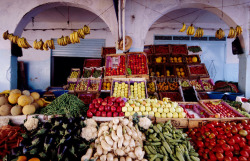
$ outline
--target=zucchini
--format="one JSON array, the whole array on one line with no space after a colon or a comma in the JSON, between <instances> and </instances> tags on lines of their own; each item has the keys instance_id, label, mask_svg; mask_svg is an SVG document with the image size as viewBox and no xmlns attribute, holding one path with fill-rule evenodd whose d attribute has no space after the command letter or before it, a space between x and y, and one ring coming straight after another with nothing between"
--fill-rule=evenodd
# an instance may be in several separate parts
<instances>
[{"instance_id":1,"label":"zucchini","mask_svg":"<svg viewBox=\"0 0 250 161\"><path fill-rule=\"evenodd\" d=\"M197 157L193 156L189 157L193 160L191 161L199 161L201 160Z\"/></svg>"},{"instance_id":2,"label":"zucchini","mask_svg":"<svg viewBox=\"0 0 250 161\"><path fill-rule=\"evenodd\" d=\"M152 154L146 145L145 147L144 145L144 149L148 155Z\"/></svg>"},{"instance_id":3,"label":"zucchini","mask_svg":"<svg viewBox=\"0 0 250 161\"><path fill-rule=\"evenodd\" d=\"M160 133L160 131L156 125L154 125L153 128L156 133Z\"/></svg>"},{"instance_id":4,"label":"zucchini","mask_svg":"<svg viewBox=\"0 0 250 161\"><path fill-rule=\"evenodd\" d=\"M167 142L162 142L164 147L168 152L168 153L172 154L173 153L170 147Z\"/></svg>"},{"instance_id":5,"label":"zucchini","mask_svg":"<svg viewBox=\"0 0 250 161\"><path fill-rule=\"evenodd\" d=\"M161 149L164 155L168 155L168 154L165 148L163 147L165 146L161 146Z\"/></svg>"},{"instance_id":6,"label":"zucchini","mask_svg":"<svg viewBox=\"0 0 250 161\"><path fill-rule=\"evenodd\" d=\"M156 125L160 132L162 132L162 126L159 124Z\"/></svg>"},{"instance_id":7,"label":"zucchini","mask_svg":"<svg viewBox=\"0 0 250 161\"><path fill-rule=\"evenodd\" d=\"M154 150L151 146L147 146L149 151L153 154L157 154L156 150Z\"/></svg>"}]
</instances>

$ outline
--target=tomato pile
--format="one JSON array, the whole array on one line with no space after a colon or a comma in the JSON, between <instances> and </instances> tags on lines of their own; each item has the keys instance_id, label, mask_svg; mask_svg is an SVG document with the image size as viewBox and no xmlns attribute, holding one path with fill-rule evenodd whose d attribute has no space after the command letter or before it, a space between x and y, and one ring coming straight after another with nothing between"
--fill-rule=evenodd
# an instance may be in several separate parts
<instances>
[{"instance_id":1,"label":"tomato pile","mask_svg":"<svg viewBox=\"0 0 250 161\"><path fill-rule=\"evenodd\" d=\"M114 48L103 48L103 55L111 54L115 54L116 53L116 49Z\"/></svg>"},{"instance_id":2,"label":"tomato pile","mask_svg":"<svg viewBox=\"0 0 250 161\"><path fill-rule=\"evenodd\" d=\"M132 74L147 74L148 70L147 72L147 63L146 56L142 54L136 54L138 55L132 54L130 56L129 54L128 61L128 68L130 68L132 72Z\"/></svg>"},{"instance_id":3,"label":"tomato pile","mask_svg":"<svg viewBox=\"0 0 250 161\"><path fill-rule=\"evenodd\" d=\"M209 123L203 126L198 128L190 129L187 133L192 140L195 144L195 148L198 152L201 160L208 160L213 161L217 160L222 161L220 160L229 161L250 161L249 155L250 151L250 121L246 120L241 121L243 122L223 122L219 123L215 121Z\"/></svg>"},{"instance_id":4,"label":"tomato pile","mask_svg":"<svg viewBox=\"0 0 250 161\"><path fill-rule=\"evenodd\" d=\"M206 72L203 66L193 66L189 67L190 69L190 73L193 74L206 74Z\"/></svg>"},{"instance_id":5,"label":"tomato pile","mask_svg":"<svg viewBox=\"0 0 250 161\"><path fill-rule=\"evenodd\" d=\"M172 53L177 54L186 54L187 50L188 49L184 46L182 45L178 46L180 45L173 45L172 48Z\"/></svg>"},{"instance_id":6,"label":"tomato pile","mask_svg":"<svg viewBox=\"0 0 250 161\"><path fill-rule=\"evenodd\" d=\"M155 52L158 53L169 53L169 47L167 46L155 46Z\"/></svg>"},{"instance_id":7,"label":"tomato pile","mask_svg":"<svg viewBox=\"0 0 250 161\"><path fill-rule=\"evenodd\" d=\"M121 75L125 75L125 56L120 56L120 61L118 66L117 67L117 68L108 67L106 70L106 76Z\"/></svg>"}]
</instances>

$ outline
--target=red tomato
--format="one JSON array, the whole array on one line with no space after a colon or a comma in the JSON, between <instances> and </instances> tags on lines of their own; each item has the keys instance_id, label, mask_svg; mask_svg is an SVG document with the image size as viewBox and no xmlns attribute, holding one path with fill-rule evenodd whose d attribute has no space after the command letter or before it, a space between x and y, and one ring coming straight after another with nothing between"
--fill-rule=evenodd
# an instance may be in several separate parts
<instances>
[{"instance_id":1,"label":"red tomato","mask_svg":"<svg viewBox=\"0 0 250 161\"><path fill-rule=\"evenodd\" d=\"M230 146L227 144L223 144L222 147L223 150L226 151L230 151Z\"/></svg>"},{"instance_id":2,"label":"red tomato","mask_svg":"<svg viewBox=\"0 0 250 161\"><path fill-rule=\"evenodd\" d=\"M228 138L231 138L233 135L231 132L226 134Z\"/></svg>"},{"instance_id":3,"label":"red tomato","mask_svg":"<svg viewBox=\"0 0 250 161\"><path fill-rule=\"evenodd\" d=\"M211 129L212 128L214 128L214 124L213 123L209 123L205 126Z\"/></svg>"},{"instance_id":4,"label":"red tomato","mask_svg":"<svg viewBox=\"0 0 250 161\"><path fill-rule=\"evenodd\" d=\"M246 152L250 153L250 146L247 145L243 147L243 150L248 151Z\"/></svg>"},{"instance_id":5,"label":"red tomato","mask_svg":"<svg viewBox=\"0 0 250 161\"><path fill-rule=\"evenodd\" d=\"M233 139L235 140L235 143L239 143L241 139L239 136L235 135L234 137L233 135Z\"/></svg>"},{"instance_id":6,"label":"red tomato","mask_svg":"<svg viewBox=\"0 0 250 161\"><path fill-rule=\"evenodd\" d=\"M228 156L225 156L224 161L232 161L232 157Z\"/></svg>"},{"instance_id":7,"label":"red tomato","mask_svg":"<svg viewBox=\"0 0 250 161\"><path fill-rule=\"evenodd\" d=\"M239 151L240 149L239 145L237 144L232 145L234 146L234 150Z\"/></svg>"},{"instance_id":8,"label":"red tomato","mask_svg":"<svg viewBox=\"0 0 250 161\"><path fill-rule=\"evenodd\" d=\"M213 133L212 132L209 136L210 140L211 139L215 138L215 134Z\"/></svg>"},{"instance_id":9,"label":"red tomato","mask_svg":"<svg viewBox=\"0 0 250 161\"><path fill-rule=\"evenodd\" d=\"M217 143L221 145L225 144L227 142L224 140L217 140Z\"/></svg>"},{"instance_id":10,"label":"red tomato","mask_svg":"<svg viewBox=\"0 0 250 161\"><path fill-rule=\"evenodd\" d=\"M247 158L243 156L240 156L239 159L239 161L247 161Z\"/></svg>"},{"instance_id":11,"label":"red tomato","mask_svg":"<svg viewBox=\"0 0 250 161\"><path fill-rule=\"evenodd\" d=\"M249 133L246 137L246 139L250 140L250 135Z\"/></svg>"},{"instance_id":12,"label":"red tomato","mask_svg":"<svg viewBox=\"0 0 250 161\"><path fill-rule=\"evenodd\" d=\"M246 144L245 142L241 141L239 144L239 145L242 149Z\"/></svg>"},{"instance_id":13,"label":"red tomato","mask_svg":"<svg viewBox=\"0 0 250 161\"><path fill-rule=\"evenodd\" d=\"M230 138L230 140L228 142L229 145L234 145L235 143L235 142L234 138Z\"/></svg>"},{"instance_id":14,"label":"red tomato","mask_svg":"<svg viewBox=\"0 0 250 161\"><path fill-rule=\"evenodd\" d=\"M216 121L212 121L211 123L215 126L218 126L220 124Z\"/></svg>"},{"instance_id":15,"label":"red tomato","mask_svg":"<svg viewBox=\"0 0 250 161\"><path fill-rule=\"evenodd\" d=\"M248 158L249 157L249 153L247 151L243 150L239 152L241 153L240 154L245 157Z\"/></svg>"},{"instance_id":16,"label":"red tomato","mask_svg":"<svg viewBox=\"0 0 250 161\"><path fill-rule=\"evenodd\" d=\"M233 127L231 131L233 134L237 134L238 133L238 129L235 127Z\"/></svg>"},{"instance_id":17,"label":"red tomato","mask_svg":"<svg viewBox=\"0 0 250 161\"><path fill-rule=\"evenodd\" d=\"M214 142L210 142L211 147L212 146L215 146L216 144L215 140Z\"/></svg>"},{"instance_id":18,"label":"red tomato","mask_svg":"<svg viewBox=\"0 0 250 161\"><path fill-rule=\"evenodd\" d=\"M230 151L226 151L225 154L225 156L233 157L233 153Z\"/></svg>"},{"instance_id":19,"label":"red tomato","mask_svg":"<svg viewBox=\"0 0 250 161\"><path fill-rule=\"evenodd\" d=\"M204 147L204 143L201 141L197 141L197 143L196 143L199 148L200 148Z\"/></svg>"},{"instance_id":20,"label":"red tomato","mask_svg":"<svg viewBox=\"0 0 250 161\"><path fill-rule=\"evenodd\" d=\"M217 152L216 155L216 156L219 161L224 159L224 155L221 153Z\"/></svg>"},{"instance_id":21,"label":"red tomato","mask_svg":"<svg viewBox=\"0 0 250 161\"><path fill-rule=\"evenodd\" d=\"M233 161L239 161L237 157L233 157L232 160Z\"/></svg>"},{"instance_id":22,"label":"red tomato","mask_svg":"<svg viewBox=\"0 0 250 161\"><path fill-rule=\"evenodd\" d=\"M221 153L225 152L224 151L221 147L222 146L218 147L217 146L216 152Z\"/></svg>"},{"instance_id":23,"label":"red tomato","mask_svg":"<svg viewBox=\"0 0 250 161\"><path fill-rule=\"evenodd\" d=\"M235 126L238 130L239 131L243 129L243 127L241 123L239 123Z\"/></svg>"}]
</instances>

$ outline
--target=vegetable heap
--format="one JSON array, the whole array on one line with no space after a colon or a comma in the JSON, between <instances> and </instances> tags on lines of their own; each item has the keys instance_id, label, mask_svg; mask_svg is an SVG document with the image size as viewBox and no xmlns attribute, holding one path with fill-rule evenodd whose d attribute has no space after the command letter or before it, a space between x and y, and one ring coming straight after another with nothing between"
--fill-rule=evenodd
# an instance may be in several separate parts
<instances>
[{"instance_id":1,"label":"vegetable heap","mask_svg":"<svg viewBox=\"0 0 250 161\"><path fill-rule=\"evenodd\" d=\"M208 161L222 160L231 161L229 160L238 161L245 161L249 160L250 146L250 123L248 120L244 120L240 123L232 122L221 122L219 123L215 121L207 123L207 124L198 128L191 129L186 133L191 137L193 142L195 143L195 147L198 151L201 160L210 160Z\"/></svg>"},{"instance_id":2,"label":"vegetable heap","mask_svg":"<svg viewBox=\"0 0 250 161\"><path fill-rule=\"evenodd\" d=\"M96 159L102 161L119 161L117 160L124 161L129 161L136 160L145 161L147 160L142 158L144 158L145 150L144 152L142 148L143 146L143 140L145 140L145 136L141 131L140 133L139 129L134 126L133 123L132 117L128 118L130 119L122 118L124 119L120 119L114 118L113 120L109 122L101 123L97 133L97 138L95 141L95 148L89 148L87 152L83 157L82 155L81 161L83 161L86 159ZM94 155L92 157L92 153L95 151Z\"/></svg>"},{"instance_id":3,"label":"vegetable heap","mask_svg":"<svg viewBox=\"0 0 250 161\"><path fill-rule=\"evenodd\" d=\"M93 74L93 77L96 78L100 77L102 75L102 71L100 70L95 70Z\"/></svg>"},{"instance_id":4,"label":"vegetable heap","mask_svg":"<svg viewBox=\"0 0 250 161\"><path fill-rule=\"evenodd\" d=\"M73 95L65 93L57 98L50 104L44 108L40 111L41 114L52 115L58 114L59 115L66 115L69 117L76 117L81 115L86 114L86 113L88 109L80 99Z\"/></svg>"},{"instance_id":5,"label":"vegetable heap","mask_svg":"<svg viewBox=\"0 0 250 161\"><path fill-rule=\"evenodd\" d=\"M40 123L37 129L30 131L27 130L25 134L23 134L23 139L17 148L12 149L11 154L6 156L7 161L13 160L11 159L16 159L20 156L25 156L29 159L30 158L38 158L43 161L66 161L72 160L76 161L80 160L80 158L86 151L89 145L87 141L80 137L81 132L81 128L82 128L84 124L83 117L70 118L62 117L54 117L44 124Z\"/></svg>"},{"instance_id":6,"label":"vegetable heap","mask_svg":"<svg viewBox=\"0 0 250 161\"><path fill-rule=\"evenodd\" d=\"M21 132L22 134L23 132L19 126L15 126L5 125L0 128L0 161L6 154L10 152L12 148L16 148L22 140Z\"/></svg>"},{"instance_id":7,"label":"vegetable heap","mask_svg":"<svg viewBox=\"0 0 250 161\"><path fill-rule=\"evenodd\" d=\"M175 129L172 125L170 119L166 124L160 123L152 126L148 129L146 133L147 141L145 142L144 149L146 152L149 161L159 161L161 160L166 161L170 160L177 161L199 161L198 154L190 143L188 137L187 139L187 134L183 133L183 131L179 129Z\"/></svg>"}]
</instances>

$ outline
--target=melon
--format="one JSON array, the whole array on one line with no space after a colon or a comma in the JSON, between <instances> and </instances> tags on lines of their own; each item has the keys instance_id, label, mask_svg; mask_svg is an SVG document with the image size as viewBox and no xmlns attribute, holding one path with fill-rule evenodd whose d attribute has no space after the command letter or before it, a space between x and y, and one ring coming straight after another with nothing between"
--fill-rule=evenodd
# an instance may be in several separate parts
<instances>
[{"instance_id":1,"label":"melon","mask_svg":"<svg viewBox=\"0 0 250 161\"><path fill-rule=\"evenodd\" d=\"M37 92L32 92L31 95L34 99L35 100L39 99L40 98L40 94Z\"/></svg>"},{"instance_id":2,"label":"melon","mask_svg":"<svg viewBox=\"0 0 250 161\"><path fill-rule=\"evenodd\" d=\"M12 95L10 94L16 93L21 94L21 91L18 89L14 89L12 90L11 90L9 94Z\"/></svg>"},{"instance_id":3,"label":"melon","mask_svg":"<svg viewBox=\"0 0 250 161\"><path fill-rule=\"evenodd\" d=\"M25 90L21 92L23 93L21 94L25 95L30 96L30 91L26 90Z\"/></svg>"},{"instance_id":4,"label":"melon","mask_svg":"<svg viewBox=\"0 0 250 161\"><path fill-rule=\"evenodd\" d=\"M23 114L26 115L34 114L36 110L35 106L33 105L25 105L22 110Z\"/></svg>"},{"instance_id":5,"label":"melon","mask_svg":"<svg viewBox=\"0 0 250 161\"><path fill-rule=\"evenodd\" d=\"M35 102L34 102L30 105L34 105L37 110L39 108L39 104Z\"/></svg>"},{"instance_id":6,"label":"melon","mask_svg":"<svg viewBox=\"0 0 250 161\"><path fill-rule=\"evenodd\" d=\"M9 95L8 99L9 103L14 104L16 104L18 102L18 98L22 95L19 93L13 93Z\"/></svg>"},{"instance_id":7,"label":"melon","mask_svg":"<svg viewBox=\"0 0 250 161\"><path fill-rule=\"evenodd\" d=\"M31 100L30 96L22 95L18 98L18 105L22 106L22 107L26 105L28 105L32 103L32 98Z\"/></svg>"},{"instance_id":8,"label":"melon","mask_svg":"<svg viewBox=\"0 0 250 161\"><path fill-rule=\"evenodd\" d=\"M3 104L0 108L0 116L5 116L10 115L11 107L10 105L6 104L4 106Z\"/></svg>"},{"instance_id":9,"label":"melon","mask_svg":"<svg viewBox=\"0 0 250 161\"><path fill-rule=\"evenodd\" d=\"M8 103L8 99L4 96L1 96L0 99L0 106L4 105L4 104Z\"/></svg>"},{"instance_id":10,"label":"melon","mask_svg":"<svg viewBox=\"0 0 250 161\"><path fill-rule=\"evenodd\" d=\"M23 114L22 113L22 107L19 105L15 105L17 106L12 107L10 113L11 111L11 115L15 116Z\"/></svg>"}]
</instances>

